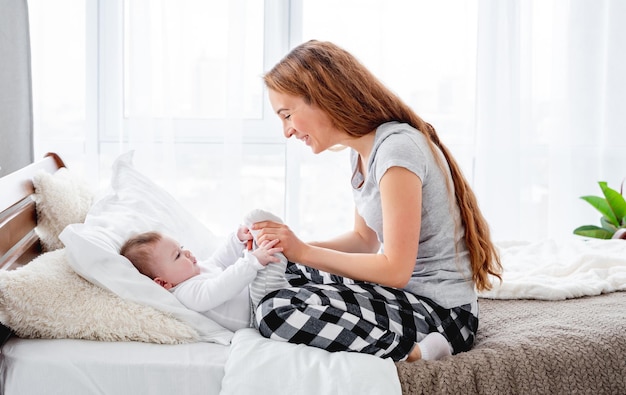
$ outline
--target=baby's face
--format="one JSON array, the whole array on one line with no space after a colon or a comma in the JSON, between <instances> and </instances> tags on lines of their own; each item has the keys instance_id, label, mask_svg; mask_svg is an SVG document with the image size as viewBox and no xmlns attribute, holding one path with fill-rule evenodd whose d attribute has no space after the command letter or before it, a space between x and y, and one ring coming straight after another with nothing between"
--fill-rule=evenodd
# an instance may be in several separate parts
<instances>
[{"instance_id":1,"label":"baby's face","mask_svg":"<svg viewBox=\"0 0 626 395\"><path fill-rule=\"evenodd\" d=\"M188 279L200 273L200 269L197 265L196 258L187 250L183 250L177 242L169 237L165 236L154 244L153 255L153 260L155 276L155 280L167 289L171 288ZM159 278L161 282L157 281Z\"/></svg>"}]
</instances>

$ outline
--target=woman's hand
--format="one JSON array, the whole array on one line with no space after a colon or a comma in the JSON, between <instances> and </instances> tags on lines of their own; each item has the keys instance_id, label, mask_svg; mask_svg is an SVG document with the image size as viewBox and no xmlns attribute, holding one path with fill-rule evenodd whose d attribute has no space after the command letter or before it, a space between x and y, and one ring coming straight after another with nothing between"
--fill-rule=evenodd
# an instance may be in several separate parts
<instances>
[{"instance_id":1,"label":"woman's hand","mask_svg":"<svg viewBox=\"0 0 626 395\"><path fill-rule=\"evenodd\" d=\"M252 225L252 230L259 230L257 237L257 242L261 243L266 240L268 241L279 240L277 247L281 247L284 254L288 260L295 262L300 262L305 250L308 245L300 240L287 225L270 221L261 221Z\"/></svg>"}]
</instances>

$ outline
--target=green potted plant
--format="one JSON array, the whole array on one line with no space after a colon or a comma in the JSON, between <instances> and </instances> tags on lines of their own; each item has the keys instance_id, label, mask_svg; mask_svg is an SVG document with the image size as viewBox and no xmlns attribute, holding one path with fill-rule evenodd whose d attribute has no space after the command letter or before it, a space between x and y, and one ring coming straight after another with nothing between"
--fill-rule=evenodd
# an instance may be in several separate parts
<instances>
[{"instance_id":1,"label":"green potted plant","mask_svg":"<svg viewBox=\"0 0 626 395\"><path fill-rule=\"evenodd\" d=\"M623 195L623 181L619 192L608 187L607 182L598 182L603 193L604 197L594 196L582 196L581 198L590 204L599 211L603 215L600 219L601 226L589 225L580 226L574 230L574 234L582 236L603 239L626 239L626 201Z\"/></svg>"}]
</instances>

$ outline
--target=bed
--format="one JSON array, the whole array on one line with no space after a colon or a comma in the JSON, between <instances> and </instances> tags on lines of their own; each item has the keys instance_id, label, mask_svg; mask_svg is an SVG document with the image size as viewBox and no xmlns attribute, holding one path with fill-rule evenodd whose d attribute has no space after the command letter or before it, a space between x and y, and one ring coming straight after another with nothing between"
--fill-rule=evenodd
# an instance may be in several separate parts
<instances>
[{"instance_id":1,"label":"bed","mask_svg":"<svg viewBox=\"0 0 626 395\"><path fill-rule=\"evenodd\" d=\"M116 233L160 225L164 231L178 232L188 245L209 251L218 239L179 206L174 198L132 167L132 152L119 157L114 166L110 190L98 197L67 169L59 156L52 154L0 179L0 319L3 338L0 359L0 388L4 394L47 393L183 393L187 394L298 393L351 393L418 394L449 393L626 394L626 275L626 242L618 241L515 242L499 244L505 265L505 282L479 298L480 326L474 349L439 361L397 362L354 353L336 353L264 339L252 329L229 331L189 315L151 283L136 283L129 267L107 253L116 252ZM100 243L104 238L100 232L110 231L107 244ZM281 374L268 374L268 367ZM106 221L119 222L120 229Z\"/></svg>"},{"instance_id":2,"label":"bed","mask_svg":"<svg viewBox=\"0 0 626 395\"><path fill-rule=\"evenodd\" d=\"M151 229L177 235L199 258L211 253L219 239L163 189L135 169L130 151L114 162L111 187L99 194L90 191L86 183L67 169L59 156L52 153L40 160L0 179L0 265L0 317L2 336L0 363L0 388L4 394L92 394L180 393L191 394L363 393L372 390L377 393L401 394L396 365L392 361L354 353L335 353L266 339L250 328L230 330L199 314L185 308L168 292L137 272L118 252L120 244L129 234ZM341 389L347 383L352 390Z\"/></svg>"}]
</instances>

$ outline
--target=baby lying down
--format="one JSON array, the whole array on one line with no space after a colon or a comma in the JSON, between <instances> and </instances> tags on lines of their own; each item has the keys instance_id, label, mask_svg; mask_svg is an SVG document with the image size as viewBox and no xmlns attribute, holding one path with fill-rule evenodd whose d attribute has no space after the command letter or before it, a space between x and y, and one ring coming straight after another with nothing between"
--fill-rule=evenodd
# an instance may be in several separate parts
<instances>
[{"instance_id":1,"label":"baby lying down","mask_svg":"<svg viewBox=\"0 0 626 395\"><path fill-rule=\"evenodd\" d=\"M261 210L254 210L244 218L244 224L229 236L208 260L198 262L191 252L187 250L171 237L157 232L147 232L136 235L127 240L120 251L138 270L172 293L183 305L190 309L201 313L226 328L233 331L247 327L258 326L254 313L258 304L263 297L274 290L290 287L285 278L287 260L282 253L282 248L275 247L279 240L267 241L257 245L253 242L254 238L249 229L250 224L264 220L282 222L278 217Z\"/></svg>"}]
</instances>

